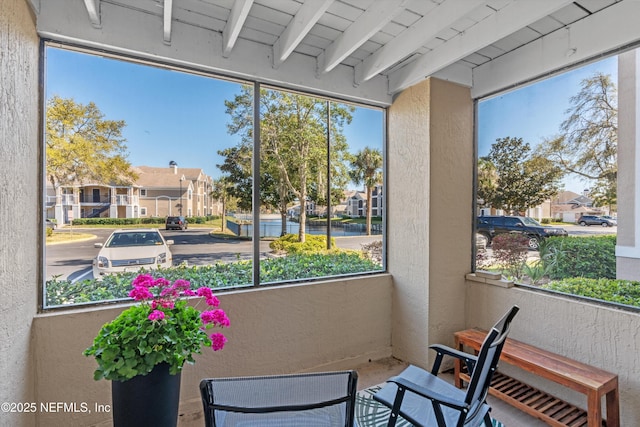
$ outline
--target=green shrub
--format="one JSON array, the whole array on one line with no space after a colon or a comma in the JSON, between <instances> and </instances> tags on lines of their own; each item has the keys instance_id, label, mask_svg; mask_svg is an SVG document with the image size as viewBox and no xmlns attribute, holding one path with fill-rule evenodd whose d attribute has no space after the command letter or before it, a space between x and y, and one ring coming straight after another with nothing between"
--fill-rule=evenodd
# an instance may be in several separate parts
<instances>
[{"instance_id":1,"label":"green shrub","mask_svg":"<svg viewBox=\"0 0 640 427\"><path fill-rule=\"evenodd\" d=\"M600 279L593 279L577 277L575 278L569 278L543 285L542 288L570 294L623 304L640 307L640 282L620 280Z\"/></svg>"},{"instance_id":2,"label":"green shrub","mask_svg":"<svg viewBox=\"0 0 640 427\"><path fill-rule=\"evenodd\" d=\"M306 234L304 243L298 242L298 234L286 234L270 243L270 248L275 251L284 252L288 254L314 253L323 251L327 249L327 241L325 235L316 235ZM331 241L333 247L335 247L335 240L333 237Z\"/></svg>"},{"instance_id":3,"label":"green shrub","mask_svg":"<svg viewBox=\"0 0 640 427\"><path fill-rule=\"evenodd\" d=\"M321 254L298 254L285 257L260 260L260 282L275 282L331 276L373 271L380 271L381 266L360 256L357 252L334 252ZM46 282L46 305L51 306L123 299L128 298L132 280L143 271L109 275L100 280L93 279L80 281L73 283L55 278ZM214 288L224 288L246 286L252 283L252 261L238 261L229 263L220 263L204 266L181 266L145 272L155 277L163 277L172 282L178 279L190 280L193 289L203 286Z\"/></svg>"},{"instance_id":4,"label":"green shrub","mask_svg":"<svg viewBox=\"0 0 640 427\"><path fill-rule=\"evenodd\" d=\"M108 218L79 218L73 220L73 225L112 225L116 226L123 225L152 224L164 224L165 218L158 217L146 218Z\"/></svg>"},{"instance_id":5,"label":"green shrub","mask_svg":"<svg viewBox=\"0 0 640 427\"><path fill-rule=\"evenodd\" d=\"M492 239L491 246L493 250L493 257L507 275L516 279L520 279L528 256L529 246L529 238L525 235L517 233L504 233L496 236Z\"/></svg>"},{"instance_id":6,"label":"green shrub","mask_svg":"<svg viewBox=\"0 0 640 427\"><path fill-rule=\"evenodd\" d=\"M545 247L541 249L541 259L551 279L561 279L579 277L598 279L603 278L616 279L616 259L615 255L616 235L610 235L606 236L580 237L563 237L549 238L545 243Z\"/></svg>"},{"instance_id":7,"label":"green shrub","mask_svg":"<svg viewBox=\"0 0 640 427\"><path fill-rule=\"evenodd\" d=\"M206 224L208 220L209 222L218 218L217 216L195 216L191 217L186 218L189 224Z\"/></svg>"}]
</instances>

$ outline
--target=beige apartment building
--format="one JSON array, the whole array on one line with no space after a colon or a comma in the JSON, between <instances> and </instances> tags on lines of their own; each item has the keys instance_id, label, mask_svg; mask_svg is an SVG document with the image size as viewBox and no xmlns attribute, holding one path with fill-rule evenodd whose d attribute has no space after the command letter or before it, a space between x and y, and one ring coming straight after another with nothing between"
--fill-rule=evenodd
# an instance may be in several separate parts
<instances>
[{"instance_id":1,"label":"beige apartment building","mask_svg":"<svg viewBox=\"0 0 640 427\"><path fill-rule=\"evenodd\" d=\"M138 166L132 168L138 177L134 184L128 186L108 185L100 183L76 184L54 188L48 184L46 191L46 218L56 219L57 224L67 224L75 218L149 218L181 215L187 217L217 215L221 213L221 205L219 201L211 197L212 178L198 168L179 168L176 164L165 167Z\"/></svg>"}]
</instances>

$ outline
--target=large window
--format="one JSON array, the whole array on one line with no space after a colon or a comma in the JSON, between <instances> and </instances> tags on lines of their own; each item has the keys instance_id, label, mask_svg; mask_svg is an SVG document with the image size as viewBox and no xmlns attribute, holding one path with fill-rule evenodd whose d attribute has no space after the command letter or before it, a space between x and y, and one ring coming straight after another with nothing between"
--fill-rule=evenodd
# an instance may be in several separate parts
<instances>
[{"instance_id":1,"label":"large window","mask_svg":"<svg viewBox=\"0 0 640 427\"><path fill-rule=\"evenodd\" d=\"M592 63L478 102L478 146L476 200L476 269L499 272L516 283L628 305L640 306L640 283L616 280L617 199L626 195L618 193L618 56L612 57Z\"/></svg>"},{"instance_id":2,"label":"large window","mask_svg":"<svg viewBox=\"0 0 640 427\"><path fill-rule=\"evenodd\" d=\"M54 225L46 230L44 307L127 298L131 278L143 271L173 279L178 277L222 289L383 271L383 155L384 111L335 101L168 67L132 61L51 44L45 47L45 105L44 216Z\"/></svg>"}]
</instances>

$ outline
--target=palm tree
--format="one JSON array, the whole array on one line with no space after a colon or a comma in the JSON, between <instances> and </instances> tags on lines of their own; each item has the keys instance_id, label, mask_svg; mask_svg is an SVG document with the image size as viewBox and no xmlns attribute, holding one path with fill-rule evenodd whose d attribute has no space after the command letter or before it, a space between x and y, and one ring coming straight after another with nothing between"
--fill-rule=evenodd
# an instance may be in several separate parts
<instances>
[{"instance_id":1,"label":"palm tree","mask_svg":"<svg viewBox=\"0 0 640 427\"><path fill-rule=\"evenodd\" d=\"M224 233L226 226L226 218L227 204L231 196L229 191L231 186L227 178L223 177L218 179L214 179L212 182L212 188L210 196L221 201L222 203L222 220L221 231Z\"/></svg>"},{"instance_id":2,"label":"palm tree","mask_svg":"<svg viewBox=\"0 0 640 427\"><path fill-rule=\"evenodd\" d=\"M372 194L374 187L382 181L382 172L383 160L380 150L367 147L358 152L351 161L351 170L349 174L352 181L357 185L363 183L366 188L367 207L366 216L366 234L371 235Z\"/></svg>"}]
</instances>

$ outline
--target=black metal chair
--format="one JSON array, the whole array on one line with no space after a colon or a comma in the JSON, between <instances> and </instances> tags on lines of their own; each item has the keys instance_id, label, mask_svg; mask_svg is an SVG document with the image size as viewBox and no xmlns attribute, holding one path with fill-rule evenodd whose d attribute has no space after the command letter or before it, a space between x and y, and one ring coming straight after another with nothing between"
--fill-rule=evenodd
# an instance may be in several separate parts
<instances>
[{"instance_id":1,"label":"black metal chair","mask_svg":"<svg viewBox=\"0 0 640 427\"><path fill-rule=\"evenodd\" d=\"M246 377L218 378L204 379L199 383L204 410L206 427L229 427L252 426L297 427L302 426L317 427L352 427L354 423L354 409L357 390L357 373L353 371Z\"/></svg>"},{"instance_id":2,"label":"black metal chair","mask_svg":"<svg viewBox=\"0 0 640 427\"><path fill-rule=\"evenodd\" d=\"M496 369L509 329L511 321L519 310L519 306L513 306L492 328L487 335L477 356L469 354L441 345L430 345L437 353L431 373L412 365L397 376L390 378L385 386L372 397L392 410L387 427L394 427L400 415L415 426L464 427L477 427L484 423L486 427L491 427L492 423L489 415L490 407L485 403L492 376ZM470 375L470 379L466 392L437 377L444 355L457 358L464 362Z\"/></svg>"}]
</instances>

